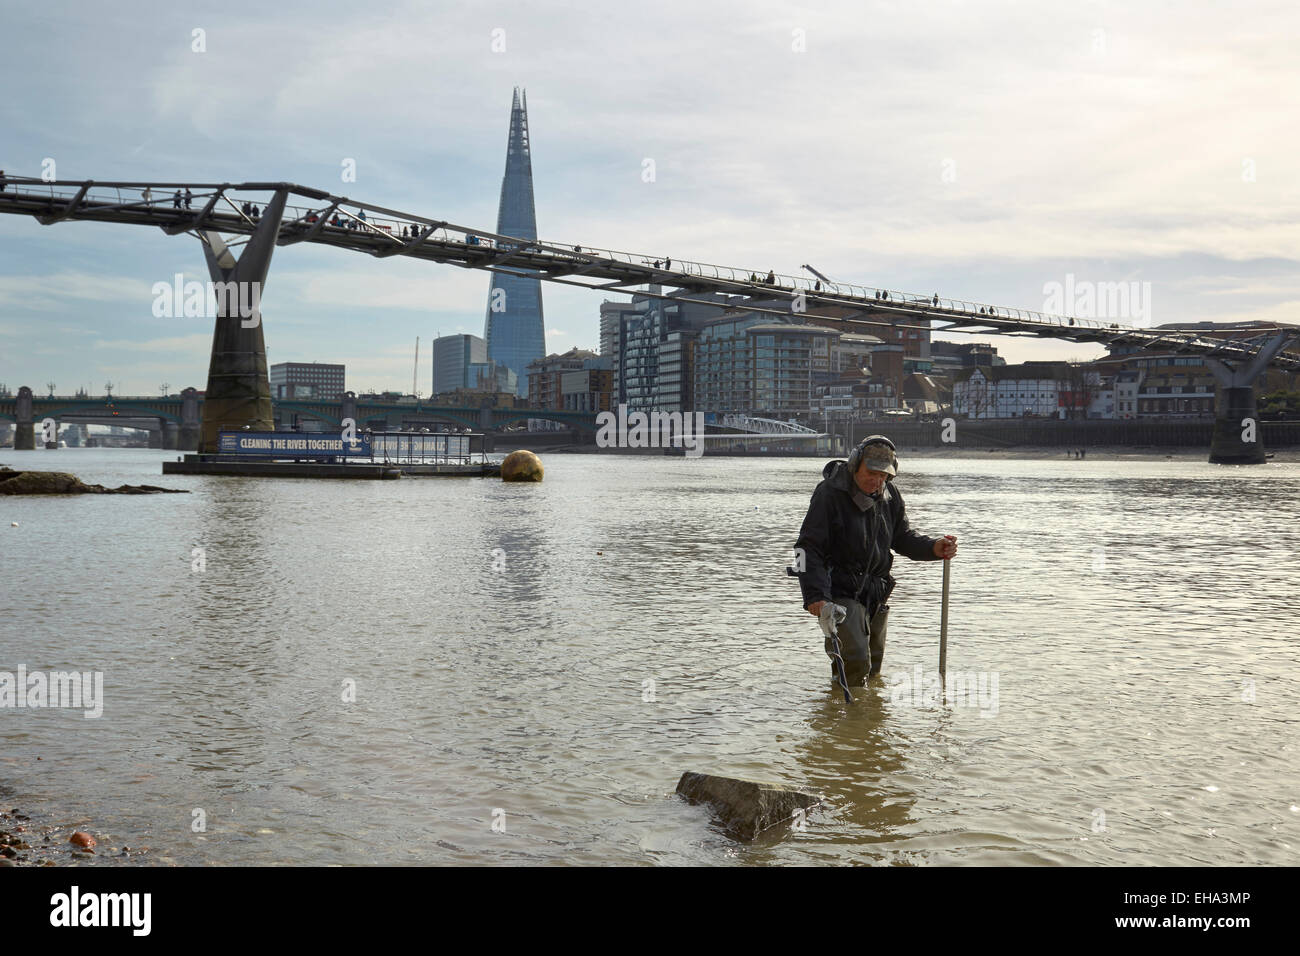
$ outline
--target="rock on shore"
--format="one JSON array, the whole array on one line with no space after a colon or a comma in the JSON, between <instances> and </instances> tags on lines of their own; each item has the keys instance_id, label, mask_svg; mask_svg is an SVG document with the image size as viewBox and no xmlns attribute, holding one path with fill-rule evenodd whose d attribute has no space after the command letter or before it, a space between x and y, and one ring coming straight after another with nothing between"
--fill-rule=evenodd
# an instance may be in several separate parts
<instances>
[{"instance_id":1,"label":"rock on shore","mask_svg":"<svg viewBox=\"0 0 1300 956\"><path fill-rule=\"evenodd\" d=\"M775 784L769 784L690 772L684 772L675 791L692 803L707 803L714 809L717 819L731 835L748 843L764 830L791 820L797 810L805 810L822 802L822 798Z\"/></svg>"},{"instance_id":2,"label":"rock on shore","mask_svg":"<svg viewBox=\"0 0 1300 956\"><path fill-rule=\"evenodd\" d=\"M115 840L101 832L98 837L86 828L86 817L81 817L75 821L52 822L48 819L33 821L32 816L15 808L11 810L0 807L0 866L31 866L46 867L69 864L80 865L123 860L142 862L148 861L149 848L117 846Z\"/></svg>"},{"instance_id":3,"label":"rock on shore","mask_svg":"<svg viewBox=\"0 0 1300 956\"><path fill-rule=\"evenodd\" d=\"M27 841L24 824L30 819L15 808L12 812L0 810L0 866L10 866L28 862L22 851L32 849ZM6 829L7 825L13 829Z\"/></svg>"},{"instance_id":4,"label":"rock on shore","mask_svg":"<svg viewBox=\"0 0 1300 956\"><path fill-rule=\"evenodd\" d=\"M171 489L149 485L122 485L116 488L109 488L96 484L86 484L70 473L25 470L19 471L0 465L0 495L43 495L189 493L187 489Z\"/></svg>"}]
</instances>

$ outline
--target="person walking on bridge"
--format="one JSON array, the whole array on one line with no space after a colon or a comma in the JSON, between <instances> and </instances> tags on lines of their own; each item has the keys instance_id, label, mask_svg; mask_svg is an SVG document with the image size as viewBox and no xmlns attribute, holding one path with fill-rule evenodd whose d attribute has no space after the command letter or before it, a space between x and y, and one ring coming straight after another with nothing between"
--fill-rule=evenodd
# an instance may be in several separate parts
<instances>
[{"instance_id":1,"label":"person walking on bridge","mask_svg":"<svg viewBox=\"0 0 1300 956\"><path fill-rule=\"evenodd\" d=\"M890 595L896 582L890 573L893 561L891 550L915 561L952 558L957 552L956 536L928 537L910 528L902 496L893 480L899 472L895 446L884 436L872 434L859 443L846 461L830 461L823 470L823 479L815 489L795 546L796 566L805 609L814 616L836 621L847 685L864 686L868 677L879 674L883 660ZM835 676L834 647L829 634L824 644ZM846 612L841 622L836 606Z\"/></svg>"}]
</instances>

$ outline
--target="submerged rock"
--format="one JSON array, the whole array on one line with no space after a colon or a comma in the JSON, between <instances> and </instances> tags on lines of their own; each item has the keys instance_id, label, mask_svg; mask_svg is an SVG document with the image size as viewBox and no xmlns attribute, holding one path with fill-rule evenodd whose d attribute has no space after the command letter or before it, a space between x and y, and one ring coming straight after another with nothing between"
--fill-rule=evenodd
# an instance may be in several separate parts
<instances>
[{"instance_id":1,"label":"submerged rock","mask_svg":"<svg viewBox=\"0 0 1300 956\"><path fill-rule=\"evenodd\" d=\"M148 485L123 485L112 489L96 484L86 484L72 474L58 472L15 470L0 465L0 494L8 495L83 494L140 494L163 493L188 493L187 489L171 489Z\"/></svg>"},{"instance_id":2,"label":"submerged rock","mask_svg":"<svg viewBox=\"0 0 1300 956\"><path fill-rule=\"evenodd\" d=\"M512 482L542 482L544 474L544 469L539 457L533 452L526 450L518 450L508 454L501 464L501 476L503 481Z\"/></svg>"},{"instance_id":3,"label":"submerged rock","mask_svg":"<svg viewBox=\"0 0 1300 956\"><path fill-rule=\"evenodd\" d=\"M79 847L86 849L92 849L96 846L97 842L92 835L84 831L77 831L72 834L69 842Z\"/></svg>"},{"instance_id":4,"label":"submerged rock","mask_svg":"<svg viewBox=\"0 0 1300 956\"><path fill-rule=\"evenodd\" d=\"M684 772L675 791L692 803L707 803L714 808L717 819L731 835L748 843L764 830L777 825L790 822L797 810L810 808L822 802L822 797L790 789L784 786L690 772Z\"/></svg>"}]
</instances>

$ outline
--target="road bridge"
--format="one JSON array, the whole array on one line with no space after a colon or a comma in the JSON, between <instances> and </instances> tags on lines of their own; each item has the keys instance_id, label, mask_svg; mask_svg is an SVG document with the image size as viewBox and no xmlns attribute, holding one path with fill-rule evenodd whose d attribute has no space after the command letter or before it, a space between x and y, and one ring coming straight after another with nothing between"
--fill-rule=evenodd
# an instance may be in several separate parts
<instances>
[{"instance_id":1,"label":"road bridge","mask_svg":"<svg viewBox=\"0 0 1300 956\"><path fill-rule=\"evenodd\" d=\"M191 450L196 447L205 400L193 387L173 396L56 396L36 396L24 385L15 396L0 399L0 421L14 422L18 434L26 437L27 445L16 442L15 447L33 447L42 422L49 418L58 424L98 424L140 428L150 432L150 447ZM495 432L533 419L547 420L586 436L594 436L597 429L595 413L519 408L489 408L439 405L418 400L408 403L375 402L348 392L336 400L272 400L272 418L276 428L339 430L345 417L353 419L361 429L392 430L433 425ZM244 423L232 422L221 425L237 429Z\"/></svg>"}]
</instances>

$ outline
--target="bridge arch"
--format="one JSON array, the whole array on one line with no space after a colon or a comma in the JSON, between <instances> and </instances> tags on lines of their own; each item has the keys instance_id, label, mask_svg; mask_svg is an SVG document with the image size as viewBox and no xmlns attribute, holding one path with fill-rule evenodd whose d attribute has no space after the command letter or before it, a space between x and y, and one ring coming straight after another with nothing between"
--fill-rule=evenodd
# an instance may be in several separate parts
<instances>
[{"instance_id":1,"label":"bridge arch","mask_svg":"<svg viewBox=\"0 0 1300 956\"><path fill-rule=\"evenodd\" d=\"M597 430L594 421L589 422L584 419L569 417L562 413L557 414L543 410L521 409L507 415L500 413L493 416L493 426L499 428L522 421L537 419L549 421L559 424L565 427L594 434Z\"/></svg>"},{"instance_id":2,"label":"bridge arch","mask_svg":"<svg viewBox=\"0 0 1300 956\"><path fill-rule=\"evenodd\" d=\"M449 409L420 410L419 414L426 415L432 419L462 426L473 431L479 431L480 425L476 410L461 411Z\"/></svg>"},{"instance_id":3,"label":"bridge arch","mask_svg":"<svg viewBox=\"0 0 1300 956\"><path fill-rule=\"evenodd\" d=\"M183 419L178 415L155 407L123 405L110 410L102 402L96 403L77 402L49 407L48 403L34 403L33 412L33 420L38 422L46 417L61 419L70 417L91 418L93 424L113 424L116 419L137 419L156 418L160 420L181 424Z\"/></svg>"},{"instance_id":4,"label":"bridge arch","mask_svg":"<svg viewBox=\"0 0 1300 956\"><path fill-rule=\"evenodd\" d=\"M288 415L300 420L306 418L318 421L341 428L341 420L338 416L332 415L320 409L311 407L305 408L296 407L282 410Z\"/></svg>"},{"instance_id":5,"label":"bridge arch","mask_svg":"<svg viewBox=\"0 0 1300 956\"><path fill-rule=\"evenodd\" d=\"M480 428L479 409L422 406L410 405L396 405L379 408L373 406L359 406L356 411L355 418L359 427L380 425L390 428L390 419L414 418L453 424L476 431Z\"/></svg>"}]
</instances>

